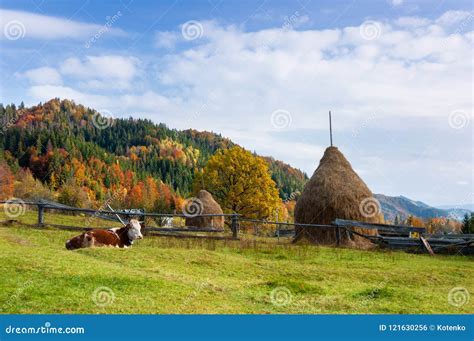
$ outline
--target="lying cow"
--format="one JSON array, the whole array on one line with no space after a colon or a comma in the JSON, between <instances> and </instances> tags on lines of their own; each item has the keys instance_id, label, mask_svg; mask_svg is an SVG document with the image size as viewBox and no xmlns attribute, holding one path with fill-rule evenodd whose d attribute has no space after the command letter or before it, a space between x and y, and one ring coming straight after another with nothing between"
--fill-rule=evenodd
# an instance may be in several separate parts
<instances>
[{"instance_id":1,"label":"lying cow","mask_svg":"<svg viewBox=\"0 0 474 341\"><path fill-rule=\"evenodd\" d=\"M141 232L141 226L138 220L132 218L129 223L124 227L105 230L97 229L88 231L67 241L65 246L69 250L97 246L109 246L122 248L126 248L132 245L135 240L144 238Z\"/></svg>"}]
</instances>

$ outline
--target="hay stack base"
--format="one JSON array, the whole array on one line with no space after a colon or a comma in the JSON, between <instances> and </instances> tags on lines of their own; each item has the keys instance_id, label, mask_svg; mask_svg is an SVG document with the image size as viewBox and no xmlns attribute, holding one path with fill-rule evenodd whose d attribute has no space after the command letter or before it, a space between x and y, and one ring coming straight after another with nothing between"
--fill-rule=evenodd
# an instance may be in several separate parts
<instances>
[{"instance_id":1,"label":"hay stack base","mask_svg":"<svg viewBox=\"0 0 474 341\"><path fill-rule=\"evenodd\" d=\"M381 214L372 193L360 177L355 173L350 164L341 152L335 147L328 147L318 167L311 178L307 183L295 206L295 224L311 224L330 225L336 218L374 223L379 223ZM336 233L335 228L316 228L306 227L295 225L296 233L295 242L305 240L315 244L336 245ZM348 233L341 228L340 233L340 244L353 247L367 248L372 246L371 242L365 238ZM375 235L377 230L358 229L354 231L367 235Z\"/></svg>"},{"instance_id":2,"label":"hay stack base","mask_svg":"<svg viewBox=\"0 0 474 341\"><path fill-rule=\"evenodd\" d=\"M197 205L200 206L199 211L200 214L224 214L220 206L214 199L210 193L205 190L200 190L196 198ZM224 216L210 217L205 217L197 216L195 217L187 217L185 221L186 226L190 227L205 228L213 227L214 228L224 228Z\"/></svg>"}]
</instances>

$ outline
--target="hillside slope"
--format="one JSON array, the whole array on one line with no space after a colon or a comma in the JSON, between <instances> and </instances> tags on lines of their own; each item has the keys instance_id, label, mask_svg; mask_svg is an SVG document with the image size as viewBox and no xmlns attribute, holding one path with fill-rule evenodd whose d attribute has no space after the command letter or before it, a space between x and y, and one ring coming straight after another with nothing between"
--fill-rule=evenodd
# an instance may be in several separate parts
<instances>
[{"instance_id":1,"label":"hillside slope","mask_svg":"<svg viewBox=\"0 0 474 341\"><path fill-rule=\"evenodd\" d=\"M29 168L34 176L54 189L65 183L72 176L98 200L103 198L108 189L119 187L125 182L133 182L125 188L133 189L133 184L140 180L145 183L148 176L161 181L180 196L186 197L191 194L195 171L199 171L217 150L234 146L233 141L211 132L201 132L194 130L181 131L169 128L163 124L156 124L149 120L132 118L124 119L108 119L94 110L67 100L54 99L30 108L0 105L0 120L4 129L4 134L0 134L0 150L12 169ZM269 165L272 177L277 184L282 198L289 197L293 192L301 191L307 178L303 172L272 158L265 158ZM137 193L145 189L137 188Z\"/></svg>"}]
</instances>

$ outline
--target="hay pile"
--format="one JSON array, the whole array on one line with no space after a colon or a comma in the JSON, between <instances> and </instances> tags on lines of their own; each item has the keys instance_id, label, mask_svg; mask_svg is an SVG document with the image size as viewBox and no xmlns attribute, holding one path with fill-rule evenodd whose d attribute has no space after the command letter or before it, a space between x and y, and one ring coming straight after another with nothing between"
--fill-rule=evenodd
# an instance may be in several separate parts
<instances>
[{"instance_id":1,"label":"hay pile","mask_svg":"<svg viewBox=\"0 0 474 341\"><path fill-rule=\"evenodd\" d=\"M200 214L224 214L220 206L214 199L210 193L205 190L200 190L197 196L192 204L197 206L194 212ZM224 226L224 216L216 217L209 217L191 216L186 218L185 222L186 226L193 227L206 228L204 227L223 228Z\"/></svg>"},{"instance_id":2,"label":"hay pile","mask_svg":"<svg viewBox=\"0 0 474 341\"><path fill-rule=\"evenodd\" d=\"M380 222L381 213L372 193L360 177L355 173L350 164L341 152L335 147L328 147L318 167L311 178L307 183L295 206L295 222L305 224L321 224L330 225L336 218L374 223ZM336 244L336 236L334 228L307 228L296 225L296 233L295 242L305 238L313 243L322 244ZM341 245L360 247L368 247L372 244L366 239L358 236L350 235L341 230ZM356 231L366 234L375 234L376 230L364 230L360 229Z\"/></svg>"}]
</instances>

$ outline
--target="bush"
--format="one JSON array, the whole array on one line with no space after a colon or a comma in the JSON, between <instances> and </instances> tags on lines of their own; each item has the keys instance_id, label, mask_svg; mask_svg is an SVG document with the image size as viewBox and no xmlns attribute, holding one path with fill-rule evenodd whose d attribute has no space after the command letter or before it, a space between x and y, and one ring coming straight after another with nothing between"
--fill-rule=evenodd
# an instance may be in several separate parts
<instances>
[{"instance_id":1,"label":"bush","mask_svg":"<svg viewBox=\"0 0 474 341\"><path fill-rule=\"evenodd\" d=\"M58 201L63 204L74 207L83 208L87 208L91 207L91 203L86 192L84 191L82 187L78 186L73 179L69 179L62 187L59 192Z\"/></svg>"},{"instance_id":2,"label":"bush","mask_svg":"<svg viewBox=\"0 0 474 341\"><path fill-rule=\"evenodd\" d=\"M25 199L29 199L34 201L39 199L54 200L55 198L53 192L39 180L34 178L32 174L29 169L21 169L18 174L16 182L14 188L14 196L18 198Z\"/></svg>"}]
</instances>

